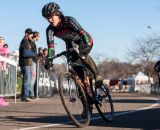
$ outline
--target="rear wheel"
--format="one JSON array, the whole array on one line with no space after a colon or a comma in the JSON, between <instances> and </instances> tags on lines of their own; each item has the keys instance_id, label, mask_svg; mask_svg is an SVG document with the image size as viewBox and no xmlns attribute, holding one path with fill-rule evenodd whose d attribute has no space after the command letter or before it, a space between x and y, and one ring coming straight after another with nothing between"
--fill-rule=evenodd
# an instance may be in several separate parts
<instances>
[{"instance_id":1,"label":"rear wheel","mask_svg":"<svg viewBox=\"0 0 160 130\"><path fill-rule=\"evenodd\" d=\"M83 89L76 81L74 77L71 73L67 72L63 73L62 73L59 78L59 91L62 102L63 105L68 115L75 125L79 127L84 127L88 125L89 125L90 121L90 115L88 105L86 98L85 93Z\"/></svg>"},{"instance_id":2,"label":"rear wheel","mask_svg":"<svg viewBox=\"0 0 160 130\"><path fill-rule=\"evenodd\" d=\"M108 86L103 85L100 87L96 87L95 92L96 90L96 100L99 102L95 103L97 109L99 113L105 121L112 121L114 117L114 109L112 101L111 96L107 87Z\"/></svg>"}]
</instances>

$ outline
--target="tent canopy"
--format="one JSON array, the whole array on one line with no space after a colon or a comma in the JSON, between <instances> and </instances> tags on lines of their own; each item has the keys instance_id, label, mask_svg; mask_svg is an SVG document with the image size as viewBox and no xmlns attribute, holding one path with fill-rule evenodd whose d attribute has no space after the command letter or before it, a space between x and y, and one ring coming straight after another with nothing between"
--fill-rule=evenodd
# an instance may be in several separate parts
<instances>
[{"instance_id":1,"label":"tent canopy","mask_svg":"<svg viewBox=\"0 0 160 130\"><path fill-rule=\"evenodd\" d=\"M137 73L137 74L132 76L128 78L128 80L141 81L148 81L149 80L148 76L143 73L141 71ZM153 78L150 77L150 81L153 82Z\"/></svg>"},{"instance_id":2,"label":"tent canopy","mask_svg":"<svg viewBox=\"0 0 160 130\"><path fill-rule=\"evenodd\" d=\"M135 80L146 80L144 81L148 80L148 76L147 76L143 73L141 72L137 72L139 73L135 76Z\"/></svg>"}]
</instances>

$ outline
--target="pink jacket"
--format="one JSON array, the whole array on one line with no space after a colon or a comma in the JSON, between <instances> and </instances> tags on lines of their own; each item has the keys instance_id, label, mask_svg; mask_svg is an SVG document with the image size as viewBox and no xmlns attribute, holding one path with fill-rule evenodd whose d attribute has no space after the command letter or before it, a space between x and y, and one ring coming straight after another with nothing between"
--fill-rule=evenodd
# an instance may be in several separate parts
<instances>
[{"instance_id":1,"label":"pink jacket","mask_svg":"<svg viewBox=\"0 0 160 130\"><path fill-rule=\"evenodd\" d=\"M3 56L7 57L9 53L9 49L7 48L0 47L0 55ZM6 70L7 66L7 64L3 62L0 62L0 70Z\"/></svg>"},{"instance_id":2,"label":"pink jacket","mask_svg":"<svg viewBox=\"0 0 160 130\"><path fill-rule=\"evenodd\" d=\"M0 55L4 56L9 54L9 49L7 48L0 47Z\"/></svg>"}]
</instances>

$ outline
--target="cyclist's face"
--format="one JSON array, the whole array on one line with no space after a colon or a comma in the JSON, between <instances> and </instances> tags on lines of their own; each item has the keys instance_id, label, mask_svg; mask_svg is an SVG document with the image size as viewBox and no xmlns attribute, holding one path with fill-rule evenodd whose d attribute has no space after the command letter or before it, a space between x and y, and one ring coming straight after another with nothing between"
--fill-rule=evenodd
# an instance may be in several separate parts
<instances>
[{"instance_id":1,"label":"cyclist's face","mask_svg":"<svg viewBox=\"0 0 160 130\"><path fill-rule=\"evenodd\" d=\"M59 24L61 20L59 16L55 15L51 15L48 19L49 22L52 26L57 27Z\"/></svg>"}]
</instances>

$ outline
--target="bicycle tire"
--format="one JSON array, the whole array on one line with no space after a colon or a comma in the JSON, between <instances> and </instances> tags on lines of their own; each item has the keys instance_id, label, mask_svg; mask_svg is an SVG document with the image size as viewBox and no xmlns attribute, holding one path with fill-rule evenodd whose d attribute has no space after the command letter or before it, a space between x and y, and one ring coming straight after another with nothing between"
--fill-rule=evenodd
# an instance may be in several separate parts
<instances>
[{"instance_id":1,"label":"bicycle tire","mask_svg":"<svg viewBox=\"0 0 160 130\"><path fill-rule=\"evenodd\" d=\"M114 117L114 108L111 96L108 88L104 84L100 87L96 87L96 91L95 89L96 92L99 88L99 95L97 91L97 99L95 99L99 102L97 103L95 103L95 105L99 113L104 120L108 122L113 121ZM101 94L100 96L100 91L101 93L102 91L104 95L102 95L102 93ZM102 109L105 110L103 109L107 109L106 111L102 111ZM105 101L106 98L106 103ZM105 106L106 105L108 106Z\"/></svg>"},{"instance_id":2,"label":"bicycle tire","mask_svg":"<svg viewBox=\"0 0 160 130\"><path fill-rule=\"evenodd\" d=\"M87 101L85 93L83 89L76 81L75 77L69 72L64 72L60 74L58 82L59 90L59 92L61 100L66 112L67 112L68 116L76 126L80 127L84 127L89 125L90 121L90 115ZM72 113L71 111L72 107L73 109L75 108L70 106L75 103L78 102L79 100L81 104L82 103L83 110L82 111L79 115L77 114ZM64 89L64 84L66 83L62 81L64 81L64 78L69 78L68 83L68 89ZM69 95L69 102L71 102L71 105L67 106L68 101L65 100L66 97L68 97L68 95L66 95L66 93L68 94L68 93L64 91L69 91L70 95ZM74 96L75 92L73 95L71 94L73 89L74 93L75 91L76 90L76 92L78 96L77 95L78 99L74 98ZM74 89L70 87L73 87L74 85L72 86L71 86L69 82L73 83L71 81L75 82L75 84L76 89ZM84 117L83 119L81 115L84 111L85 113L85 120ZM72 98L78 100L74 102L70 101ZM80 108L82 107L78 107L78 109ZM74 105L75 107L77 106L75 105Z\"/></svg>"}]
</instances>

